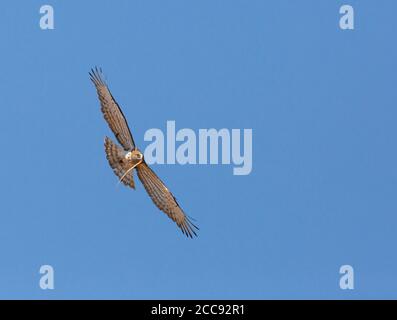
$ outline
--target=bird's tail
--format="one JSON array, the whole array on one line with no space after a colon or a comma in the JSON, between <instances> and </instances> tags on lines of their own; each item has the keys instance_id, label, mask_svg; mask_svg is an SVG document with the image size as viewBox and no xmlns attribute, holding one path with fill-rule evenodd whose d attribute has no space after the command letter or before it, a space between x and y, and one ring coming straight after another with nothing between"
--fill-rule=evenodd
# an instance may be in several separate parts
<instances>
[{"instance_id":1,"label":"bird's tail","mask_svg":"<svg viewBox=\"0 0 397 320\"><path fill-rule=\"evenodd\" d=\"M125 158L125 153L123 149L116 144L109 138L105 136L105 144L104 142L105 148L106 156L110 165L114 172L120 179L125 185L135 189L135 186L133 178L133 170L128 171L128 164Z\"/></svg>"}]
</instances>

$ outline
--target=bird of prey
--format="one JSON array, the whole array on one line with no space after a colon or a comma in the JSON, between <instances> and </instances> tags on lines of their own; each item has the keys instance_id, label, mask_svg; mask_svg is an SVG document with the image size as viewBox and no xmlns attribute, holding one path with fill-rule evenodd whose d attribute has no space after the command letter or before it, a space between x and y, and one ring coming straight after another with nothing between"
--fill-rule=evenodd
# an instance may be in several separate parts
<instances>
[{"instance_id":1,"label":"bird of prey","mask_svg":"<svg viewBox=\"0 0 397 320\"><path fill-rule=\"evenodd\" d=\"M104 117L115 136L121 147L114 142L109 137L105 137L105 150L107 159L114 172L125 185L135 189L134 176L134 169L136 169L139 178L151 199L157 207L165 213L175 222L185 235L191 238L197 236L196 231L198 227L194 225L187 215L183 212L176 199L173 195L159 178L147 164L142 153L136 146L126 119L120 107L112 95L103 77L102 70L96 67L89 72L90 78L96 88L102 111Z\"/></svg>"}]
</instances>

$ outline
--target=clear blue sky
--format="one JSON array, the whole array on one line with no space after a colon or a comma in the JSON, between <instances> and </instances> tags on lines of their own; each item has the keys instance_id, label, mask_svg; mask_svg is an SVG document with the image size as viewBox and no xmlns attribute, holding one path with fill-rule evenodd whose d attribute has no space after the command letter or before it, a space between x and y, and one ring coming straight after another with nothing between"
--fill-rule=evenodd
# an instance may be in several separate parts
<instances>
[{"instance_id":1,"label":"clear blue sky","mask_svg":"<svg viewBox=\"0 0 397 320\"><path fill-rule=\"evenodd\" d=\"M397 168L396 136L397 5L396 1L241 1L7 1L0 4L1 67L0 122L0 298L286 298L397 298ZM103 151L103 137L112 134L101 116L96 93L87 75L93 65L102 65L114 95L123 108L137 143L144 150L143 134L150 128L165 128L167 120L175 120L177 128L253 128L253 172L247 176L233 176L231 165L154 165L154 169L174 193L185 211L196 219L201 229L197 239L187 240L169 219L153 205L139 182L135 192L120 185L108 165ZM355 8L355 31L339 30L339 7L347 2ZM54 5L56 30L42 31L39 27L39 7L47 3ZM339 288L339 266L351 264L355 272L355 290L344 291ZM46 263L55 268L55 290L41 291L39 268Z\"/></svg>"}]
</instances>

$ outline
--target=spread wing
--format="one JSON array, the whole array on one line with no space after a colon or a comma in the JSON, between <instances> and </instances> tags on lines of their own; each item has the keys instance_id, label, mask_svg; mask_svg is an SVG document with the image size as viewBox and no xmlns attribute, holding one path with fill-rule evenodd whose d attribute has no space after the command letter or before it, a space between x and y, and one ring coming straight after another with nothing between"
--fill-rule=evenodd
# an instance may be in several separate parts
<instances>
[{"instance_id":1,"label":"spread wing","mask_svg":"<svg viewBox=\"0 0 397 320\"><path fill-rule=\"evenodd\" d=\"M126 151L129 151L135 148L135 144L125 117L121 109L113 97L108 87L103 78L101 69L95 68L89 73L91 80L94 84L96 88L98 96L101 106L101 110L110 128L114 133L116 138Z\"/></svg>"},{"instance_id":2,"label":"spread wing","mask_svg":"<svg viewBox=\"0 0 397 320\"><path fill-rule=\"evenodd\" d=\"M121 147L117 145L109 138L105 136L105 150L108 161L114 172L120 179L125 173L132 165L125 159L125 151ZM126 186L129 186L135 190L135 186L133 178L133 169L127 174L125 175L122 181Z\"/></svg>"},{"instance_id":3,"label":"spread wing","mask_svg":"<svg viewBox=\"0 0 397 320\"><path fill-rule=\"evenodd\" d=\"M197 235L195 231L199 228L193 224L180 207L175 198L172 194L164 184L158 177L149 167L145 162L143 162L137 166L137 172L138 176L152 200L158 208L167 214L179 227L185 235L192 238L194 234L196 237Z\"/></svg>"}]
</instances>

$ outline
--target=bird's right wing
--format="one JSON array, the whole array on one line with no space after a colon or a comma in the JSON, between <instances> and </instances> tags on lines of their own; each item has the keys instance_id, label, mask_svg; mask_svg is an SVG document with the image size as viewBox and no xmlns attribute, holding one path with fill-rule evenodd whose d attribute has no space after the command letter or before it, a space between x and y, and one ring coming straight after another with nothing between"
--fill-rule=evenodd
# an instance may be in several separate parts
<instances>
[{"instance_id":1,"label":"bird's right wing","mask_svg":"<svg viewBox=\"0 0 397 320\"><path fill-rule=\"evenodd\" d=\"M91 80L94 84L96 88L98 96L101 106L101 110L109 126L115 135L116 138L126 151L129 151L135 148L135 144L127 122L125 117L121 109L113 97L107 85L103 79L101 69L95 68L89 73Z\"/></svg>"},{"instance_id":2,"label":"bird's right wing","mask_svg":"<svg viewBox=\"0 0 397 320\"><path fill-rule=\"evenodd\" d=\"M185 235L192 238L194 234L197 237L196 231L198 227L194 225L180 207L175 198L172 194L164 184L152 170L151 170L144 160L143 162L136 167L138 176L152 200L157 207L164 212L175 222Z\"/></svg>"}]
</instances>

